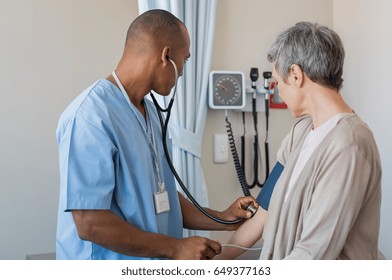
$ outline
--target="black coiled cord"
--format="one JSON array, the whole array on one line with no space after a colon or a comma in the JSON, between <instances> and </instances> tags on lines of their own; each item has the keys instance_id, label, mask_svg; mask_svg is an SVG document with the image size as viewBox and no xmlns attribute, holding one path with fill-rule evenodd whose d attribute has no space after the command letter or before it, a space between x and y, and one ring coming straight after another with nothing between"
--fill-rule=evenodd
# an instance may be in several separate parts
<instances>
[{"instance_id":1,"label":"black coiled cord","mask_svg":"<svg viewBox=\"0 0 392 280\"><path fill-rule=\"evenodd\" d=\"M247 184L245 178L238 155L238 153L236 147L232 129L231 127L231 123L229 121L227 115L225 119L227 131L228 139L231 151L232 154L236 172L242 189L245 196L249 196L251 195Z\"/></svg>"}]
</instances>

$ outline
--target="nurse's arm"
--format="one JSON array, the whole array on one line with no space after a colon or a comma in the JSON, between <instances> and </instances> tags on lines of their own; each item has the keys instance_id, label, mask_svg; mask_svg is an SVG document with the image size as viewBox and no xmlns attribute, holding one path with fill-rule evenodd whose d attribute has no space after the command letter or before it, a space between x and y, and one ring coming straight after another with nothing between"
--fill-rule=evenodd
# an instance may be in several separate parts
<instances>
[{"instance_id":1,"label":"nurse's arm","mask_svg":"<svg viewBox=\"0 0 392 280\"><path fill-rule=\"evenodd\" d=\"M73 210L72 213L77 229L79 237L83 240L87 240L93 242L113 251L126 255L157 258L182 259L210 259L221 252L221 247L219 243L202 237L192 237L181 239L177 239L160 234L143 231L133 225L128 223L109 210Z\"/></svg>"},{"instance_id":2,"label":"nurse's arm","mask_svg":"<svg viewBox=\"0 0 392 280\"><path fill-rule=\"evenodd\" d=\"M187 199L180 193L178 193L180 203L182 212L184 228L190 229L201 230L235 230L239 227L240 223L237 224L227 225L214 221L202 213ZM229 208L222 212L214 210L208 208L204 208L208 213L220 219L229 221L234 220L241 218L248 219L252 217L252 213L244 209L251 203L252 203L255 208L259 207L256 201L251 195L246 197L242 197L237 199Z\"/></svg>"}]
</instances>

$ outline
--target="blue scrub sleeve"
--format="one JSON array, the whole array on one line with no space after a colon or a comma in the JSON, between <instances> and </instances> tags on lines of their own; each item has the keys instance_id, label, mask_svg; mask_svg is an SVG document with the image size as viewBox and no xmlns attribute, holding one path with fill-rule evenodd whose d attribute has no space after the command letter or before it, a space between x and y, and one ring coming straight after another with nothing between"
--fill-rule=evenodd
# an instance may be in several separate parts
<instances>
[{"instance_id":1,"label":"blue scrub sleeve","mask_svg":"<svg viewBox=\"0 0 392 280\"><path fill-rule=\"evenodd\" d=\"M275 186L284 168L284 166L279 162L278 161L272 170L259 194L256 199L256 200L263 209L268 210L269 205L272 194Z\"/></svg>"},{"instance_id":2,"label":"blue scrub sleeve","mask_svg":"<svg viewBox=\"0 0 392 280\"><path fill-rule=\"evenodd\" d=\"M108 136L99 129L80 118L76 118L68 127L67 133L69 133L69 137L64 137L60 153L67 155L67 161L63 162L62 175L65 180L67 194L66 199L66 210L81 209L110 209L115 180L114 162L116 150Z\"/></svg>"}]
</instances>

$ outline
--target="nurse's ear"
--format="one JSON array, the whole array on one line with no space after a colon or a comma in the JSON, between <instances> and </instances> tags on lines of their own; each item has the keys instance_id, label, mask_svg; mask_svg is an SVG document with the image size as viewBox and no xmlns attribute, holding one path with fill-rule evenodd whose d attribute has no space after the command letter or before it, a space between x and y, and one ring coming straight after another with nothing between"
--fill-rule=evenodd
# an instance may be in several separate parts
<instances>
[{"instance_id":1,"label":"nurse's ear","mask_svg":"<svg viewBox=\"0 0 392 280\"><path fill-rule=\"evenodd\" d=\"M165 66L169 61L170 55L169 56L170 51L170 47L167 46L163 48L161 55L161 62L164 63Z\"/></svg>"},{"instance_id":2,"label":"nurse's ear","mask_svg":"<svg viewBox=\"0 0 392 280\"><path fill-rule=\"evenodd\" d=\"M289 80L291 84L299 88L302 87L302 86L304 82L304 75L305 75L300 66L296 64L292 64L294 65L291 65L290 70Z\"/></svg>"}]
</instances>

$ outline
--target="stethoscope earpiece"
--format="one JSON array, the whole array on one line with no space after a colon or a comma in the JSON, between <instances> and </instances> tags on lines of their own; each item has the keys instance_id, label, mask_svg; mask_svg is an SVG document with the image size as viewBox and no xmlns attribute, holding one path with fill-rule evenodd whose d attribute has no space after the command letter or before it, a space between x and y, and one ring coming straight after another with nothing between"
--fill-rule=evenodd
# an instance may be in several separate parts
<instances>
[{"instance_id":1,"label":"stethoscope earpiece","mask_svg":"<svg viewBox=\"0 0 392 280\"><path fill-rule=\"evenodd\" d=\"M177 67L174 61L167 55L166 57L168 61L170 61L174 68L175 74L175 79L177 85L178 73Z\"/></svg>"}]
</instances>

